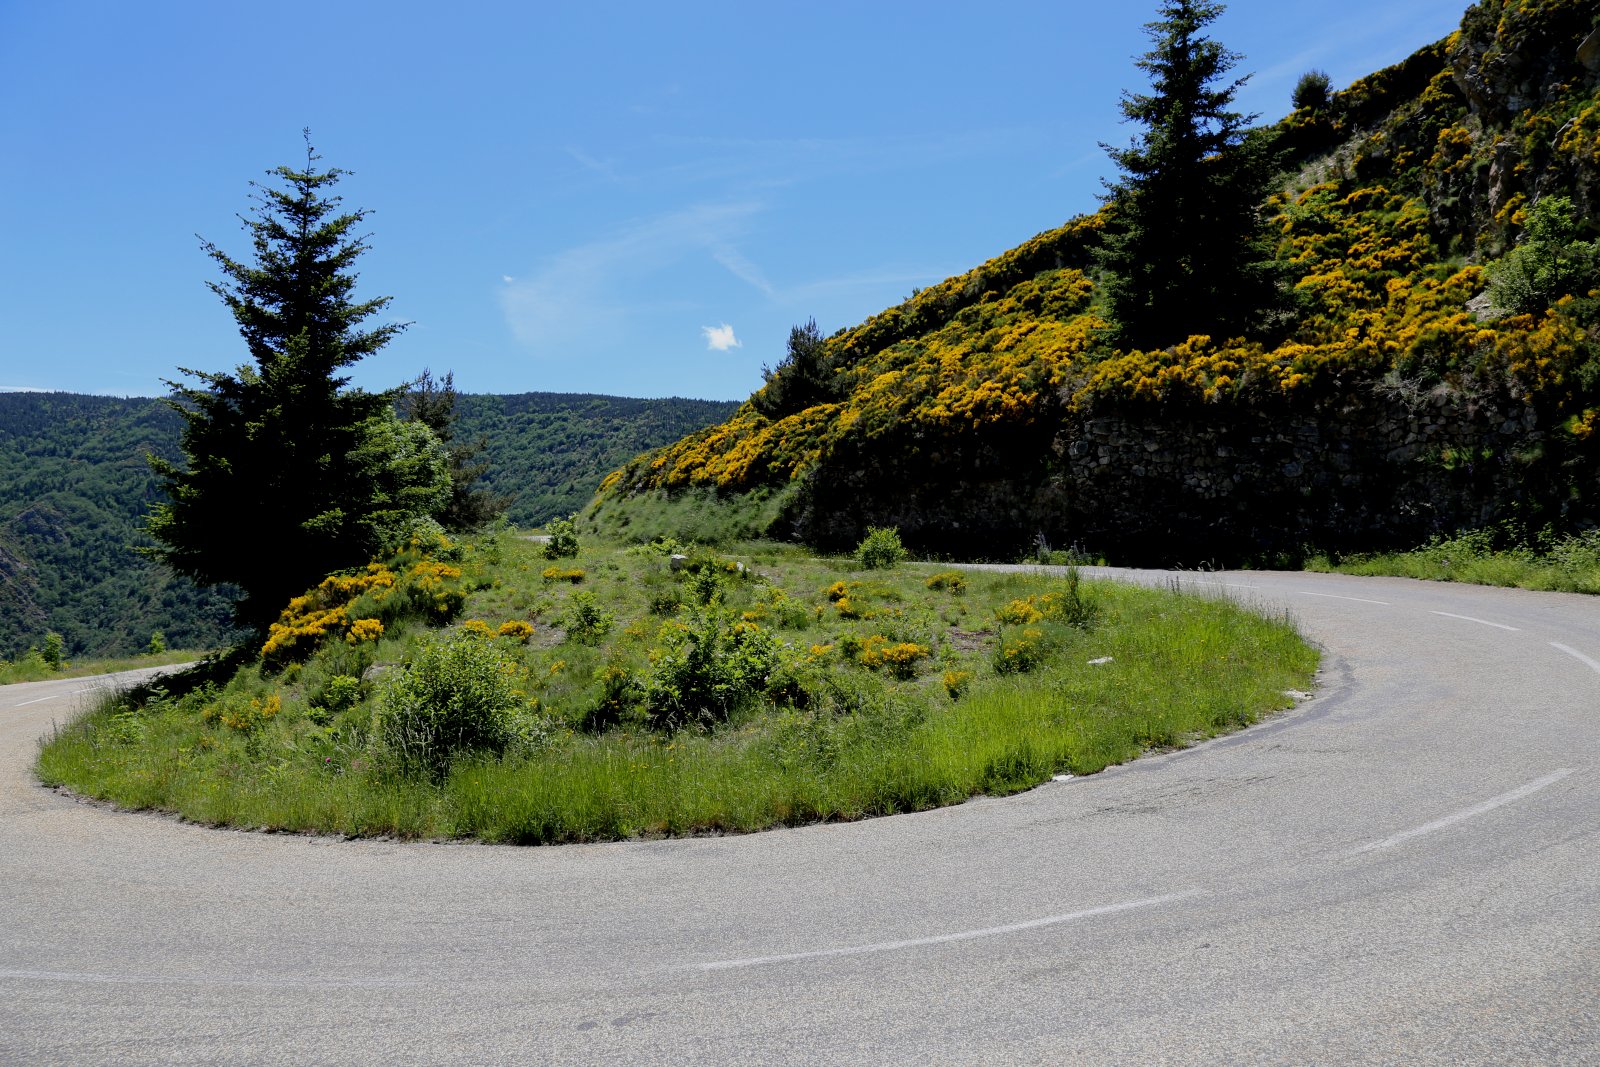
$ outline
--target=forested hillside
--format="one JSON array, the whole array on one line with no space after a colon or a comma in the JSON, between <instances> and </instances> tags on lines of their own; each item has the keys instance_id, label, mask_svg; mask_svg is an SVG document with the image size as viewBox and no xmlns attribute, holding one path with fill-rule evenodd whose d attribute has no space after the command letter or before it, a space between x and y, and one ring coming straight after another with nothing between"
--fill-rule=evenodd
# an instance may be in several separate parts
<instances>
[{"instance_id":1,"label":"forested hillside","mask_svg":"<svg viewBox=\"0 0 1600 1067\"><path fill-rule=\"evenodd\" d=\"M227 599L167 575L135 552L135 546L149 543L140 530L142 520L158 488L146 454L177 460L181 419L158 401L55 393L0 393L0 658L13 658L52 630L63 634L69 655L123 654L143 649L156 629L162 631L169 647L210 647L227 633Z\"/></svg>"},{"instance_id":2,"label":"forested hillside","mask_svg":"<svg viewBox=\"0 0 1600 1067\"><path fill-rule=\"evenodd\" d=\"M530 526L578 511L587 503L606 474L641 451L670 442L731 415L738 405L732 402L682 399L640 399L587 394L522 393L462 395L457 402L456 437L464 441L487 440L484 456L490 464L480 484L510 499L507 515L517 525Z\"/></svg>"},{"instance_id":3,"label":"forested hillside","mask_svg":"<svg viewBox=\"0 0 1600 1067\"><path fill-rule=\"evenodd\" d=\"M227 638L228 599L172 578L134 550L148 541L142 532L143 518L161 490L145 459L147 453L178 461L181 420L161 400L54 393L0 393L0 658L13 658L52 630L63 634L69 656L124 654L145 648L153 631L161 630L169 647L214 647ZM599 396L529 393L510 396L469 395L459 398L458 436L463 439L487 438L485 483L511 499L510 519L528 525L580 509L608 469L641 450L659 446L731 413L734 404L691 400L641 400Z\"/></svg>"},{"instance_id":4,"label":"forested hillside","mask_svg":"<svg viewBox=\"0 0 1600 1067\"><path fill-rule=\"evenodd\" d=\"M1122 560L1190 562L1290 558L1303 549L1411 546L1431 534L1510 519L1577 529L1600 521L1600 260L1592 221L1600 200L1600 11L1581 0L1486 0L1468 10L1458 33L1335 94L1309 81L1287 119L1240 142L1275 159L1280 175L1257 211L1282 303L1256 325L1215 335L1173 328L1166 318L1116 322L1105 266L1130 239L1126 196L826 339L792 339L789 358L732 419L632 462L609 477L586 519L620 531L635 513L669 516L676 502L715 495L728 502L757 501L765 531L825 545L853 544L870 525L894 525L924 550L1003 557L1042 542L1080 545Z\"/></svg>"}]
</instances>

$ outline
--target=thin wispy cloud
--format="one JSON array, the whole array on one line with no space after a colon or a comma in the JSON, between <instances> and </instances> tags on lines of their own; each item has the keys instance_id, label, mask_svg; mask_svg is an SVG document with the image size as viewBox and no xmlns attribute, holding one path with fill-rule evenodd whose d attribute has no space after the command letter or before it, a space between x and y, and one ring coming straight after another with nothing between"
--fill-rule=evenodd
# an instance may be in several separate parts
<instances>
[{"instance_id":1,"label":"thin wispy cloud","mask_svg":"<svg viewBox=\"0 0 1600 1067\"><path fill-rule=\"evenodd\" d=\"M565 152L585 169L602 177L611 182L619 183L624 181L617 171L614 163L608 160L601 160L574 146L567 146Z\"/></svg>"},{"instance_id":2,"label":"thin wispy cloud","mask_svg":"<svg viewBox=\"0 0 1600 1067\"><path fill-rule=\"evenodd\" d=\"M742 344L735 335L734 328L725 322L715 327L707 326L700 328L707 342L708 350L722 352L737 348L742 348Z\"/></svg>"},{"instance_id":3,"label":"thin wispy cloud","mask_svg":"<svg viewBox=\"0 0 1600 1067\"><path fill-rule=\"evenodd\" d=\"M644 309L625 294L636 291L640 281L697 257L708 257L763 292L771 291L760 271L737 251L736 242L751 219L764 209L760 203L749 201L699 205L635 223L606 237L553 254L528 276L506 281L499 294L503 313L515 339L538 353L551 355L618 342L626 333L626 319Z\"/></svg>"},{"instance_id":4,"label":"thin wispy cloud","mask_svg":"<svg viewBox=\"0 0 1600 1067\"><path fill-rule=\"evenodd\" d=\"M728 244L722 244L712 249L712 254L715 261L736 277L768 296L775 295L774 288L759 267L746 258L738 249Z\"/></svg>"},{"instance_id":5,"label":"thin wispy cloud","mask_svg":"<svg viewBox=\"0 0 1600 1067\"><path fill-rule=\"evenodd\" d=\"M656 142L664 148L687 151L689 158L659 169L654 178L692 183L716 181L742 181L752 186L777 187L842 175L865 175L889 171L925 169L957 158L1007 156L1025 145L1036 145L1049 139L1050 132L1039 126L1019 126L893 137L795 138L662 137Z\"/></svg>"}]
</instances>

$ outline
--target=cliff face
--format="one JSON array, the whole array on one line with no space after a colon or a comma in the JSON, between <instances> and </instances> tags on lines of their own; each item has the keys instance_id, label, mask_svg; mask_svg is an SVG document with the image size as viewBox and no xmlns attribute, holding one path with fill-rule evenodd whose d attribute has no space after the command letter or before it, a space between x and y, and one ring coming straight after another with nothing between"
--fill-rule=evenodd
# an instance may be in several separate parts
<instances>
[{"instance_id":1,"label":"cliff face","mask_svg":"<svg viewBox=\"0 0 1600 1067\"><path fill-rule=\"evenodd\" d=\"M1428 207L1436 234L1457 252L1498 255L1516 233L1518 213L1534 198L1557 192L1572 196L1585 211L1594 209L1600 188L1600 111L1593 96L1600 81L1600 12L1576 0L1491 0L1468 9L1457 32L1394 66L1354 83L1320 113L1296 113L1282 122L1286 146L1307 169L1414 187Z\"/></svg>"},{"instance_id":2,"label":"cliff face","mask_svg":"<svg viewBox=\"0 0 1600 1067\"><path fill-rule=\"evenodd\" d=\"M1589 211L1600 196L1600 12L1578 0L1488 0L1469 9L1458 32L1275 127L1291 176L1264 209L1276 223L1302 311L1286 339L1179 337L1151 352L1109 349L1096 309L1090 252L1108 218L1085 215L828 339L824 359L836 385L828 402L773 418L747 403L728 422L637 459L608 479L590 514L618 517L634 502L697 487L731 495L786 486L789 505L769 532L833 546L855 543L868 525L897 525L909 542L934 551L1001 556L1045 538L1130 560L1192 561L1262 557L1310 543L1331 549L1410 545L1431 533L1515 516L1533 524L1586 525L1600 518L1600 339L1591 302L1564 300L1543 313L1477 318L1487 278L1481 264L1509 248L1538 197L1561 193Z\"/></svg>"}]
</instances>

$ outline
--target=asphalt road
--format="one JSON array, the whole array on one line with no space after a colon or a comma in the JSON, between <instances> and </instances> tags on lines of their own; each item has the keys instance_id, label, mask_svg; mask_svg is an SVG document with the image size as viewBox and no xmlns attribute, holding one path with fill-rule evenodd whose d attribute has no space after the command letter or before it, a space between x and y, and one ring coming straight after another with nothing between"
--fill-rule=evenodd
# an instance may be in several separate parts
<instances>
[{"instance_id":1,"label":"asphalt road","mask_svg":"<svg viewBox=\"0 0 1600 1067\"><path fill-rule=\"evenodd\" d=\"M1317 696L1271 722L1226 739L1012 797L916 815L735 837L533 849L321 839L216 831L79 803L36 786L29 771L37 738L87 697L85 679L0 688L0 1064L1598 1064L1600 1049L1600 601L1572 596L1306 574L1201 575L1211 589L1292 613L1327 652Z\"/></svg>"}]
</instances>

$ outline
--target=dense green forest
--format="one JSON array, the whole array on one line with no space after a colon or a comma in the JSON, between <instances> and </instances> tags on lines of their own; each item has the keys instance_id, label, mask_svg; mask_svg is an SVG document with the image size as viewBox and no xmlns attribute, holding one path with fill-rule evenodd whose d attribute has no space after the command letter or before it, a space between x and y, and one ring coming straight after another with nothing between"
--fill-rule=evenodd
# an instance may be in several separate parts
<instances>
[{"instance_id":1,"label":"dense green forest","mask_svg":"<svg viewBox=\"0 0 1600 1067\"><path fill-rule=\"evenodd\" d=\"M161 631L169 647L214 647L228 637L228 598L220 592L198 590L140 556L143 518L161 490L146 460L147 453L181 462L179 417L160 400L56 393L0 393L0 658L13 658L54 630L63 635L69 656L128 654L146 647L153 631ZM490 467L483 481L510 499L511 521L527 526L577 510L590 498L605 472L639 451L659 446L731 413L732 403L675 399L645 400L586 395L530 393L507 396L467 395L459 399L457 433L462 439L484 438Z\"/></svg>"},{"instance_id":2,"label":"dense green forest","mask_svg":"<svg viewBox=\"0 0 1600 1067\"><path fill-rule=\"evenodd\" d=\"M604 476L640 451L659 446L728 417L738 406L733 402L680 399L637 399L588 394L523 393L461 395L457 401L455 435L460 441L486 440L484 456L490 464L480 484L510 499L507 517L518 526L530 526L577 511L589 501Z\"/></svg>"}]
</instances>

